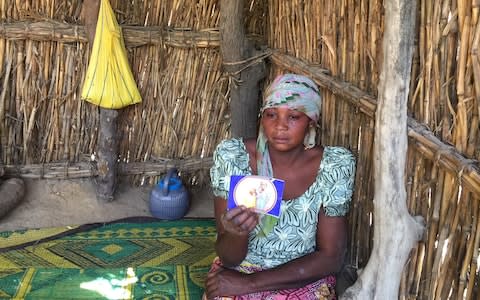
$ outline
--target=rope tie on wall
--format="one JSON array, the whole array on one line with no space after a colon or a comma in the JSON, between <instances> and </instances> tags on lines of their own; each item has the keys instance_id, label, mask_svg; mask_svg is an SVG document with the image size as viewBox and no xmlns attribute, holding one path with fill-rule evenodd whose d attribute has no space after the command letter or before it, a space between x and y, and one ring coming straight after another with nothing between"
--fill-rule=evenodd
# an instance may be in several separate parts
<instances>
[{"instance_id":1,"label":"rope tie on wall","mask_svg":"<svg viewBox=\"0 0 480 300\"><path fill-rule=\"evenodd\" d=\"M257 64L262 63L264 59L272 55L272 50L268 50L259 54L239 61L231 62L224 62L221 64L229 69L233 67L240 67L240 69L233 71L224 71L224 74L221 76L228 79L229 86L233 85L236 88L242 84L242 80L237 77L240 73L249 68Z\"/></svg>"},{"instance_id":2,"label":"rope tie on wall","mask_svg":"<svg viewBox=\"0 0 480 300\"><path fill-rule=\"evenodd\" d=\"M474 159L471 159L467 158L466 160L465 158L465 163L460 169L457 173L457 181L460 186L462 186L463 174L465 170L470 171L474 170L473 169L473 165L476 164L478 164L478 161Z\"/></svg>"},{"instance_id":3,"label":"rope tie on wall","mask_svg":"<svg viewBox=\"0 0 480 300\"><path fill-rule=\"evenodd\" d=\"M445 154L451 154L452 152L452 150L450 148L446 147L441 147L435 154L434 165L437 167L439 167L439 163L442 155Z\"/></svg>"}]
</instances>

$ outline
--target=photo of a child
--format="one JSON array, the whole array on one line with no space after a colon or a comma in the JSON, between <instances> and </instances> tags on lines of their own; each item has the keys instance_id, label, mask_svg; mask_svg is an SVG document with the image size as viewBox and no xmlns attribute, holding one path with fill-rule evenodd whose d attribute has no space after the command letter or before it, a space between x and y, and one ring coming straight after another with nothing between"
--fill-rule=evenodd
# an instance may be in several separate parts
<instances>
[{"instance_id":1,"label":"photo of a child","mask_svg":"<svg viewBox=\"0 0 480 300\"><path fill-rule=\"evenodd\" d=\"M236 205L243 205L247 207L254 207L258 212L263 213L267 213L275 206L277 199L277 191L274 185L268 178L264 178L257 176L253 176L249 177L245 177L240 180L235 187L233 194L234 200Z\"/></svg>"}]
</instances>

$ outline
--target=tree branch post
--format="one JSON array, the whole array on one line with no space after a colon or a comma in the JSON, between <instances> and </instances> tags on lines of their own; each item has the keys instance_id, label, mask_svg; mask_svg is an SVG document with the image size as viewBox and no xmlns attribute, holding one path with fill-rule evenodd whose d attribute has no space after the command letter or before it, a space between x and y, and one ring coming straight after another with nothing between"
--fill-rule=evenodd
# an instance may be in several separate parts
<instances>
[{"instance_id":1,"label":"tree branch post","mask_svg":"<svg viewBox=\"0 0 480 300\"><path fill-rule=\"evenodd\" d=\"M408 143L407 136L407 105L413 49L415 23L416 1L406 0L385 0L385 33L383 39L383 63L378 90L379 95L376 115L374 149L374 176L375 180L374 197L374 234L373 249L367 265L353 286L342 295L341 299L398 299L398 295L402 272L411 250L422 237L424 228L422 217L413 217L409 214L406 203L405 170Z\"/></svg>"},{"instance_id":2,"label":"tree branch post","mask_svg":"<svg viewBox=\"0 0 480 300\"><path fill-rule=\"evenodd\" d=\"M263 62L250 65L245 61L256 54L253 43L246 39L244 25L244 0L222 0L220 7L220 33L221 39L220 48L224 65L224 69L229 77L230 85L231 135L234 137L255 137L257 133L258 106L259 104L259 81L265 77L265 65Z\"/></svg>"},{"instance_id":3,"label":"tree branch post","mask_svg":"<svg viewBox=\"0 0 480 300\"><path fill-rule=\"evenodd\" d=\"M100 121L97 144L97 153L96 158L98 174L96 178L96 195L98 200L105 201L112 201L114 198L114 193L116 188L117 170L118 147L117 126L118 111L113 109L100 108ZM101 0L84 0L82 7L82 15L85 25L85 29L91 49L95 36L96 26L98 18L100 3Z\"/></svg>"}]
</instances>

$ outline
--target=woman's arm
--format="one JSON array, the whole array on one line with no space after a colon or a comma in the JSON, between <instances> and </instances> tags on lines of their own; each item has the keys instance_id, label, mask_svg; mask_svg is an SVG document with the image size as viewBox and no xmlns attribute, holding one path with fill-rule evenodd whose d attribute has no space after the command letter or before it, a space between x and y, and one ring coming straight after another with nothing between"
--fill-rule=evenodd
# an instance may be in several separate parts
<instances>
[{"instance_id":1,"label":"woman's arm","mask_svg":"<svg viewBox=\"0 0 480 300\"><path fill-rule=\"evenodd\" d=\"M296 288L300 287L329 275L339 272L343 263L346 251L347 239L347 226L345 217L326 217L322 209L319 214L318 221L316 238L317 242L316 250L312 253L304 256L272 269L256 273L249 275L249 282L252 289L250 292L270 290Z\"/></svg>"},{"instance_id":2,"label":"woman's arm","mask_svg":"<svg viewBox=\"0 0 480 300\"><path fill-rule=\"evenodd\" d=\"M297 288L303 287L307 284L339 271L342 265L346 250L347 228L345 217L328 217L321 211L318 218L317 233L316 237L317 241L317 246L314 252L294 260L272 269L250 274L244 274L234 271L226 269L222 270L215 275L215 283L211 283L210 290L214 291L210 296L229 295L238 295L270 290Z\"/></svg>"},{"instance_id":3,"label":"woman's arm","mask_svg":"<svg viewBox=\"0 0 480 300\"><path fill-rule=\"evenodd\" d=\"M226 199L219 197L215 197L214 203L217 232L217 238L215 246L217 254L225 267L232 267L241 263L244 259L247 253L248 247L248 233L253 230L258 223L258 215L251 209L246 208L242 206L231 209L227 213L226 206Z\"/></svg>"}]
</instances>

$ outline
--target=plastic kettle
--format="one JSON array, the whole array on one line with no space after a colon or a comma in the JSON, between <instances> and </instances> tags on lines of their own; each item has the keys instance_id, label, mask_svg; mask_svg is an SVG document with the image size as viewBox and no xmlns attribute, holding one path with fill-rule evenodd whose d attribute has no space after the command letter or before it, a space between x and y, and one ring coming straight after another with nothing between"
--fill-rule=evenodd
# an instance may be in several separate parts
<instances>
[{"instance_id":1,"label":"plastic kettle","mask_svg":"<svg viewBox=\"0 0 480 300\"><path fill-rule=\"evenodd\" d=\"M188 193L179 176L176 168L171 168L168 172L165 177L161 178L155 187L151 190L149 208L152 215L157 218L169 220L174 220L179 219L186 215L190 205L190 201Z\"/></svg>"}]
</instances>

